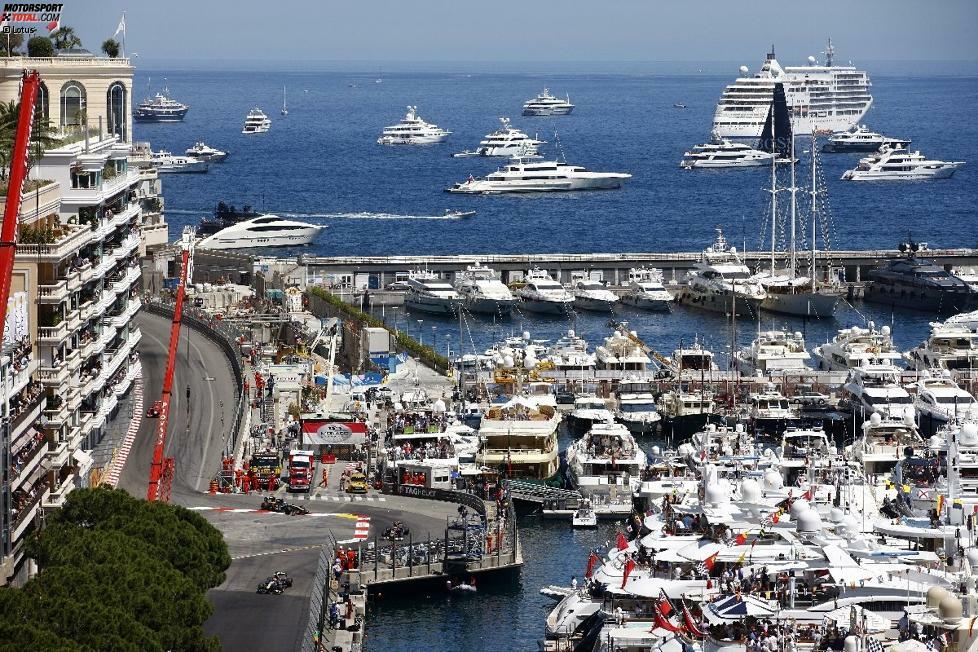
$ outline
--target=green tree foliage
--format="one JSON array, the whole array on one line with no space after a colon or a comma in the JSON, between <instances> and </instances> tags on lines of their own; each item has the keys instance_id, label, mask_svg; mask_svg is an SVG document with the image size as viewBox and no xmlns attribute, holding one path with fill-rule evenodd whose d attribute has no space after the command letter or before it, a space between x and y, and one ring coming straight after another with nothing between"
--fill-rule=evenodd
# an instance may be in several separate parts
<instances>
[{"instance_id":1,"label":"green tree foliage","mask_svg":"<svg viewBox=\"0 0 978 652\"><path fill-rule=\"evenodd\" d=\"M21 589L0 589L0 652L28 649L55 649L158 651L173 650L216 652L221 648L217 639L204 636L202 626L213 610L205 597L206 590L221 583L231 561L220 533L199 515L178 507L138 500L119 490L103 488L72 492L62 510L52 513L46 527L28 543L27 553L37 561L42 571Z\"/></svg>"},{"instance_id":2,"label":"green tree foliage","mask_svg":"<svg viewBox=\"0 0 978 652\"><path fill-rule=\"evenodd\" d=\"M10 163L10 157L16 133L20 108L20 103L12 100L6 103L0 103L0 179L6 179ZM31 168L44 150L56 146L58 142L54 137L54 133L50 123L42 118L40 111L34 111L34 122L31 132L31 145L29 149L28 168Z\"/></svg>"},{"instance_id":3,"label":"green tree foliage","mask_svg":"<svg viewBox=\"0 0 978 652\"><path fill-rule=\"evenodd\" d=\"M120 51L120 45L115 39L107 39L102 43L101 48L102 52L106 54L110 58L118 58Z\"/></svg>"},{"instance_id":4,"label":"green tree foliage","mask_svg":"<svg viewBox=\"0 0 978 652\"><path fill-rule=\"evenodd\" d=\"M33 57L45 58L54 56L54 46L50 38L40 36L30 38L27 44L28 56Z\"/></svg>"},{"instance_id":5,"label":"green tree foliage","mask_svg":"<svg viewBox=\"0 0 978 652\"><path fill-rule=\"evenodd\" d=\"M51 34L51 38L54 48L58 50L65 50L82 46L82 41L77 35L72 27L68 26L63 26Z\"/></svg>"},{"instance_id":6,"label":"green tree foliage","mask_svg":"<svg viewBox=\"0 0 978 652\"><path fill-rule=\"evenodd\" d=\"M19 48L24 44L24 38L23 34L15 33L4 35L0 35L0 56L14 56L19 54Z\"/></svg>"}]
</instances>

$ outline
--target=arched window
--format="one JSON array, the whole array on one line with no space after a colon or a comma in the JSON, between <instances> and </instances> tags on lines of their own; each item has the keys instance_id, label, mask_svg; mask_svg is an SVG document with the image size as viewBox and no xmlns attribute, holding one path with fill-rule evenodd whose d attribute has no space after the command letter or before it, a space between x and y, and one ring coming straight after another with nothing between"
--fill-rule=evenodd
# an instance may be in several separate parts
<instances>
[{"instance_id":1,"label":"arched window","mask_svg":"<svg viewBox=\"0 0 978 652\"><path fill-rule=\"evenodd\" d=\"M84 114L86 103L86 95L84 87L82 84L76 81L68 81L62 87L60 96L61 114L61 127L67 127L80 126L85 123Z\"/></svg>"},{"instance_id":2,"label":"arched window","mask_svg":"<svg viewBox=\"0 0 978 652\"><path fill-rule=\"evenodd\" d=\"M38 94L36 102L36 112L39 119L46 123L49 121L49 95L48 90L45 84L41 82L38 90Z\"/></svg>"},{"instance_id":3,"label":"arched window","mask_svg":"<svg viewBox=\"0 0 978 652\"><path fill-rule=\"evenodd\" d=\"M109 133L117 136L123 142L127 141L127 122L126 118L127 112L126 108L127 102L127 90L123 83L118 81L111 84L107 92L107 120Z\"/></svg>"}]
</instances>

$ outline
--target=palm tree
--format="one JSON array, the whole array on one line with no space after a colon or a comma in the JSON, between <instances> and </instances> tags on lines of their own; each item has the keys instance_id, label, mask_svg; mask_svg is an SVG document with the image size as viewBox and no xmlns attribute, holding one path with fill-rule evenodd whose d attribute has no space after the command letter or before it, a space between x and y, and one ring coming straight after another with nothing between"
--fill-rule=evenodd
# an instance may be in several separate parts
<instances>
[{"instance_id":1,"label":"palm tree","mask_svg":"<svg viewBox=\"0 0 978 652\"><path fill-rule=\"evenodd\" d=\"M54 46L58 50L65 50L77 47L81 47L82 43L80 39L75 33L74 28L64 25L50 35Z\"/></svg>"},{"instance_id":2,"label":"palm tree","mask_svg":"<svg viewBox=\"0 0 978 652\"><path fill-rule=\"evenodd\" d=\"M20 103L12 100L6 103L0 103L0 179L6 179L9 169L11 152L14 143L17 127L20 107ZM59 141L55 138L49 122L42 117L39 111L34 112L34 124L31 131L31 146L29 151L28 168L32 167L44 150L56 146Z\"/></svg>"}]
</instances>

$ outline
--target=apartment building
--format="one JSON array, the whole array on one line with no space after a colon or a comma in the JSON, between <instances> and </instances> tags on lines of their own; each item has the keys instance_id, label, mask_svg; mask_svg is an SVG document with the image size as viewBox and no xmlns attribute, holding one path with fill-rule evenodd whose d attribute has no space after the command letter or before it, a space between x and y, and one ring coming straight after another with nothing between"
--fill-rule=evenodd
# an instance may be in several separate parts
<instances>
[{"instance_id":1,"label":"apartment building","mask_svg":"<svg viewBox=\"0 0 978 652\"><path fill-rule=\"evenodd\" d=\"M19 99L21 70L38 69L43 85L36 110L51 126L57 140L33 161L21 208L10 308L0 361L0 382L6 390L6 400L1 401L3 482L0 491L0 582L26 579L22 542L39 523L45 509L58 508L73 489L90 485L93 479L91 450L101 441L108 421L131 416L118 414L119 398L130 390L140 369L136 347L141 334L131 321L140 308L140 253L146 250L142 232L150 231L154 240L167 241L159 181L154 170L129 165L132 147L131 93L133 69L127 59L72 57L0 59L0 102Z\"/></svg>"}]
</instances>

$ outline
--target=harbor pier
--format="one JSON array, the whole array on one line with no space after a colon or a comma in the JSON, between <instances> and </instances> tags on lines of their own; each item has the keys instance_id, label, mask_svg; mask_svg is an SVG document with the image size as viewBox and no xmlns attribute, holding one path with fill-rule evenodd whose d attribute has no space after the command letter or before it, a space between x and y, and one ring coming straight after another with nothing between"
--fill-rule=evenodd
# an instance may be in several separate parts
<instances>
[{"instance_id":1,"label":"harbor pier","mask_svg":"<svg viewBox=\"0 0 978 652\"><path fill-rule=\"evenodd\" d=\"M413 256L300 256L296 258L258 258L256 269L268 277L276 273L284 278L301 279L304 284L318 283L355 289L380 289L407 276L410 270L426 269L450 280L470 265L481 264L493 268L507 284L522 281L527 271L535 267L548 270L558 282L569 283L583 274L617 287L628 283L628 269L646 266L661 269L667 284L677 284L702 256L702 252L696 252L483 254ZM848 283L861 284L867 271L886 262L907 255L897 250L816 251L816 274L825 279L832 272ZM940 248L923 250L917 253L948 269L978 266L978 248ZM745 251L738 254L750 268L770 267L771 251ZM803 271L810 267L810 252L799 251L796 256ZM781 252L775 256L776 265L783 266L787 261L787 253Z\"/></svg>"}]
</instances>

